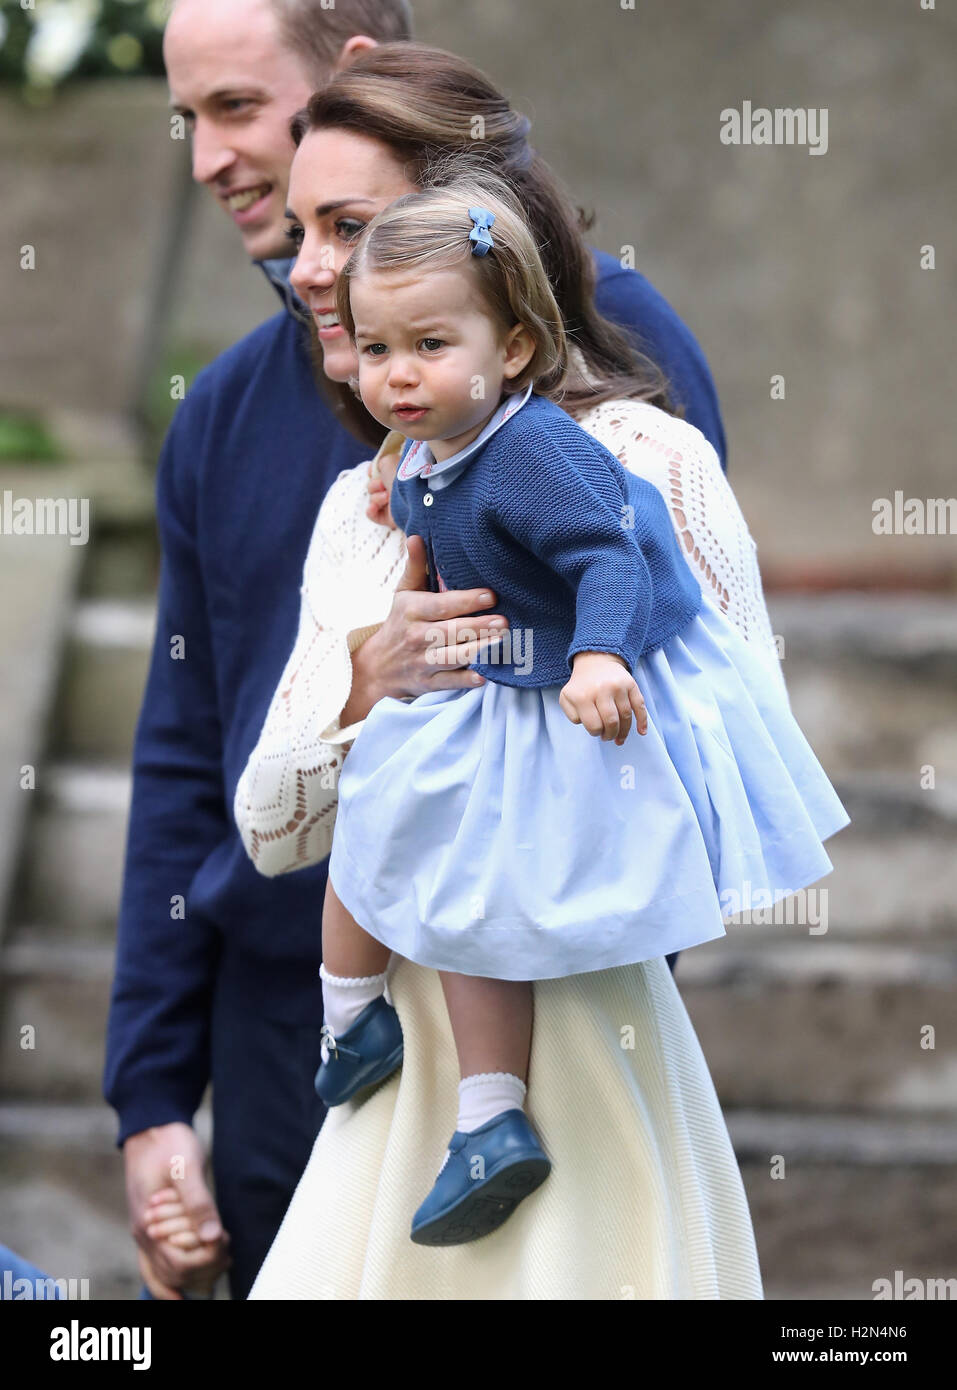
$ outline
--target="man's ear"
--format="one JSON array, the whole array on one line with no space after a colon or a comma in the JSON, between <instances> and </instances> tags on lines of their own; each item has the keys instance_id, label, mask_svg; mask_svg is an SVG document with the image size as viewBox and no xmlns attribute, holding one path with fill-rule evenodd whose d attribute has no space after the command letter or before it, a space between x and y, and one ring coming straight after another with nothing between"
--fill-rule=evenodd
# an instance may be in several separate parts
<instances>
[{"instance_id":1,"label":"man's ear","mask_svg":"<svg viewBox=\"0 0 957 1390\"><path fill-rule=\"evenodd\" d=\"M362 53L378 46L378 41L368 35L354 35L347 40L340 53L335 65L335 71L340 71L350 65L352 61Z\"/></svg>"}]
</instances>

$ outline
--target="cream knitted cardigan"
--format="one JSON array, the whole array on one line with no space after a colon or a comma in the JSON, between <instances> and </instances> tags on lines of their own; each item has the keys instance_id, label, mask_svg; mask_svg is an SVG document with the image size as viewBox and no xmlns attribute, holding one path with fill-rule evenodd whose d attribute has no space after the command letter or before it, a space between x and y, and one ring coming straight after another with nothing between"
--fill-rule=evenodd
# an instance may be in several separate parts
<instances>
[{"instance_id":1,"label":"cream knitted cardigan","mask_svg":"<svg viewBox=\"0 0 957 1390\"><path fill-rule=\"evenodd\" d=\"M298 635L257 742L236 788L233 811L245 848L261 874L271 877L322 861L331 850L339 774L345 750L362 724L340 729L339 716L349 697L352 677L351 653L386 620L405 562L404 534L366 518L369 464L342 472L329 490L318 515L304 567ZM754 543L713 447L696 428L642 402L606 402L578 416L579 423L633 471L656 485L669 504L682 549L705 594L767 658L774 680L783 680L763 596ZM379 454L398 450L402 436L390 434Z\"/></svg>"},{"instance_id":2,"label":"cream knitted cardigan","mask_svg":"<svg viewBox=\"0 0 957 1390\"><path fill-rule=\"evenodd\" d=\"M553 1162L552 1175L496 1234L468 1245L441 1249L419 1248L408 1239L412 1214L428 1192L455 1124L458 1076L453 1041L437 973L396 958L389 989L402 1021L406 1047L402 1070L366 1099L330 1110L278 1235L250 1295L252 1299L539 1300L670 1299L761 1299L763 1288L745 1192L713 1082L665 960L537 983L527 1109ZM367 467L341 473L322 506L304 569L300 633L237 791L234 810L246 847L263 873L274 875L317 862L328 853L335 813L335 785L346 745L361 725L340 730L338 716L350 693L351 652L383 623L406 559L402 534L366 519ZM766 656L775 680L781 672L761 590L753 542L712 448L696 429L640 402L614 402L582 414L579 422L666 495L687 559L707 595ZM390 435L379 454L401 442Z\"/></svg>"}]
</instances>

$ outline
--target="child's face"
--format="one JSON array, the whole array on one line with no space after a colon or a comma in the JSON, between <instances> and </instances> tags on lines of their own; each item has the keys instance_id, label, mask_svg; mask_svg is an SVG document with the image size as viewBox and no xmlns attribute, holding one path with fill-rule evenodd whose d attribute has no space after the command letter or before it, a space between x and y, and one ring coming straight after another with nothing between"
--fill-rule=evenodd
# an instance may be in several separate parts
<instances>
[{"instance_id":1,"label":"child's face","mask_svg":"<svg viewBox=\"0 0 957 1390\"><path fill-rule=\"evenodd\" d=\"M533 348L525 330L518 326L505 335L492 320L467 268L447 268L421 273L406 271L368 271L351 284L351 304L356 326L360 394L367 409L381 424L414 439L428 440L436 459L450 457L474 438L498 406L505 379L516 376L531 357Z\"/></svg>"}]
</instances>

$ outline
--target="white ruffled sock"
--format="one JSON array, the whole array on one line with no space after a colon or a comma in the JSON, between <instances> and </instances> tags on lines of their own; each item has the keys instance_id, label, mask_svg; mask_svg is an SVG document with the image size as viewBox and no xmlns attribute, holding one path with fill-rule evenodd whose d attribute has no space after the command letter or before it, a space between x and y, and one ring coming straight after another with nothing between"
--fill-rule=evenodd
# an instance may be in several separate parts
<instances>
[{"instance_id":1,"label":"white ruffled sock","mask_svg":"<svg viewBox=\"0 0 957 1390\"><path fill-rule=\"evenodd\" d=\"M516 1075L505 1073L479 1073L465 1078L459 1082L459 1106L457 1129L465 1133L472 1132L507 1109L516 1108L523 1110L526 1093L525 1083Z\"/></svg>"},{"instance_id":2,"label":"white ruffled sock","mask_svg":"<svg viewBox=\"0 0 957 1390\"><path fill-rule=\"evenodd\" d=\"M502 1073L478 1073L462 1079L459 1083L459 1108L456 1130L469 1134L505 1110L513 1108L524 1110L524 1102L527 1090L525 1083L514 1074ZM447 1149L439 1173L443 1170L450 1155Z\"/></svg>"},{"instance_id":3,"label":"white ruffled sock","mask_svg":"<svg viewBox=\"0 0 957 1390\"><path fill-rule=\"evenodd\" d=\"M384 993L388 996L386 989L387 972L369 977L339 977L332 975L321 963L319 972L322 983L324 1022L334 1038L340 1037L352 1024L372 1001ZM328 1059L328 1051L324 1041L320 1048L321 1059L325 1063Z\"/></svg>"}]
</instances>

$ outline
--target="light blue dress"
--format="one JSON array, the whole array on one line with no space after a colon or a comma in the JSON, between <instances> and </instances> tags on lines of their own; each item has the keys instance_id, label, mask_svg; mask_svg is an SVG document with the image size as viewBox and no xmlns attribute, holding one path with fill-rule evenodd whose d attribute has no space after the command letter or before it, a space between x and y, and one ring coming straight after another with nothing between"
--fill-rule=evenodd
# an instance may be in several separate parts
<instances>
[{"instance_id":1,"label":"light blue dress","mask_svg":"<svg viewBox=\"0 0 957 1390\"><path fill-rule=\"evenodd\" d=\"M772 903L819 880L833 868L822 844L850 820L791 713L784 686L728 619L706 599L699 614L681 633L639 661L633 673L648 709L648 731L643 737L633 728L621 748L571 723L558 704L561 685L533 688L500 684L428 693L409 702L388 697L375 704L343 764L329 873L335 892L360 925L397 953L428 967L493 978L531 980L602 970L679 951L724 935L723 920L747 901ZM445 485L502 420L495 416L470 449L439 465L428 486Z\"/></svg>"}]
</instances>

